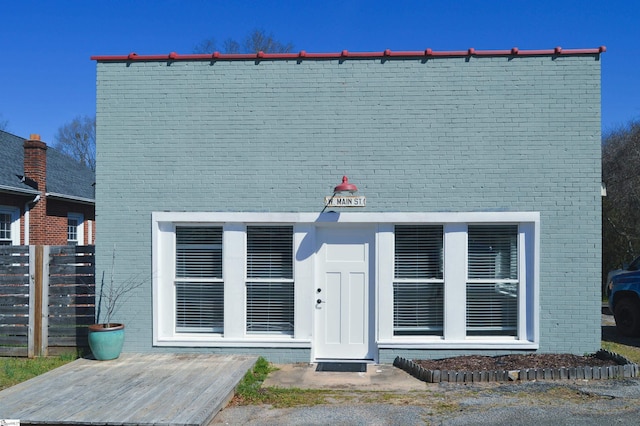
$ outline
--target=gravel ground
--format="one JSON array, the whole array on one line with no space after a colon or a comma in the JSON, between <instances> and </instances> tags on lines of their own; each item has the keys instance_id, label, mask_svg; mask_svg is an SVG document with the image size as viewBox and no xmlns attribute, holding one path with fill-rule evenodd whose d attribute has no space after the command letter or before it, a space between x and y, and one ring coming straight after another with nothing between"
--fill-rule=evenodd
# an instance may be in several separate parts
<instances>
[{"instance_id":1,"label":"gravel ground","mask_svg":"<svg viewBox=\"0 0 640 426\"><path fill-rule=\"evenodd\" d=\"M406 398L383 404L360 403L347 399L342 402L338 398L334 403L316 406L278 409L267 406L241 406L229 407L220 412L210 425L426 425L572 425L638 425L640 417L640 379L621 380L558 382L531 382L511 384L499 384L465 385L445 383L429 386L427 391L406 393Z\"/></svg>"},{"instance_id":2,"label":"gravel ground","mask_svg":"<svg viewBox=\"0 0 640 426\"><path fill-rule=\"evenodd\" d=\"M443 425L537 425L636 425L640 423L640 379L619 380L590 380L505 383L453 384L447 383L427 384L424 391L395 393L392 402L378 403L365 403L363 393L347 394L342 398L333 398L331 404L280 409L265 405L243 406L230 406L221 411L210 425ZM615 333L612 317L603 314L603 334ZM626 344L640 346L639 338Z\"/></svg>"}]
</instances>

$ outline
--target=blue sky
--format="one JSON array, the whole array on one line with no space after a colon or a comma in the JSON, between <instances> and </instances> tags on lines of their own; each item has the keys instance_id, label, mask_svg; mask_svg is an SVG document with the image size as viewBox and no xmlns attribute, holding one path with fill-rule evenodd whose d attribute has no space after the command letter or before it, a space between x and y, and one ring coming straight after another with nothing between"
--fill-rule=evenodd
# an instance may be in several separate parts
<instances>
[{"instance_id":1,"label":"blue sky","mask_svg":"<svg viewBox=\"0 0 640 426\"><path fill-rule=\"evenodd\" d=\"M119 55L134 52L141 54L191 53L198 42L213 37L221 43L228 38L240 40L254 28L262 28L284 42L292 42L297 50L315 52L405 50L422 50L429 47L435 50L508 49L515 46L521 49L592 48L605 45L608 51L602 55L602 120L605 133L640 117L640 57L635 50L640 43L640 2L636 0L617 1L515 0L422 1L342 0L225 1L183 0L128 1L118 0L62 0L56 1L0 0L0 120L8 120L7 131L23 137L36 132L52 146L57 129L77 116L95 114L95 63L89 59L93 55Z\"/></svg>"}]
</instances>

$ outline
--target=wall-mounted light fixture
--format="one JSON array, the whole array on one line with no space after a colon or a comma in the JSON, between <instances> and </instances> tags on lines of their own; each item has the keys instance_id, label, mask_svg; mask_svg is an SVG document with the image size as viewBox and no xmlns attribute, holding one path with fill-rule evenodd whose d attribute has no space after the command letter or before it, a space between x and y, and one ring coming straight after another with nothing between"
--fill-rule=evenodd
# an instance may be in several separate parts
<instances>
[{"instance_id":1,"label":"wall-mounted light fixture","mask_svg":"<svg viewBox=\"0 0 640 426\"><path fill-rule=\"evenodd\" d=\"M347 192L352 193L352 194L358 191L356 185L349 183L348 178L347 176L343 176L342 181L342 183L338 185L334 188L334 194L336 193Z\"/></svg>"},{"instance_id":2,"label":"wall-mounted light fixture","mask_svg":"<svg viewBox=\"0 0 640 426\"><path fill-rule=\"evenodd\" d=\"M347 176L343 176L342 183L336 186L331 196L325 196L324 201L324 207L321 213L325 211L329 207L366 207L366 197L353 195L358 189L355 184L349 183ZM351 194L351 195L339 195L345 192Z\"/></svg>"}]
</instances>

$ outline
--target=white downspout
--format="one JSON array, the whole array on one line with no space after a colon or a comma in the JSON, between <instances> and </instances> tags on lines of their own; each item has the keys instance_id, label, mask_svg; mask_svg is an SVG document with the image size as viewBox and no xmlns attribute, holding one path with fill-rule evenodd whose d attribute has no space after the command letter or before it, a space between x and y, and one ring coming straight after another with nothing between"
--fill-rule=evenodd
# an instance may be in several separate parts
<instances>
[{"instance_id":1,"label":"white downspout","mask_svg":"<svg viewBox=\"0 0 640 426\"><path fill-rule=\"evenodd\" d=\"M25 210L24 217L24 245L29 245L30 231L29 233L30 227L29 214L31 206L38 202L41 196L39 194L34 197L34 199L29 201L25 203L24 212Z\"/></svg>"}]
</instances>

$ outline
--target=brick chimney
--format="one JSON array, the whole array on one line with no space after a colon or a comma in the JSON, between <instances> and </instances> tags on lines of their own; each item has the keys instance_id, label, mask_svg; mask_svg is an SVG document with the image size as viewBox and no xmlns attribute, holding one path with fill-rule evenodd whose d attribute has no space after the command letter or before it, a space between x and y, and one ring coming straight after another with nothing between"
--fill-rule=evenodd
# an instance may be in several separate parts
<instances>
[{"instance_id":1,"label":"brick chimney","mask_svg":"<svg viewBox=\"0 0 640 426\"><path fill-rule=\"evenodd\" d=\"M24 141L24 176L29 178L37 183L37 189L42 193L39 201L30 207L30 230L29 234L30 238L30 244L45 244L46 232L46 194L47 152L47 145L41 141L39 134L31 134L29 140Z\"/></svg>"}]
</instances>

